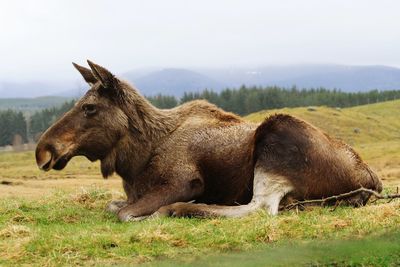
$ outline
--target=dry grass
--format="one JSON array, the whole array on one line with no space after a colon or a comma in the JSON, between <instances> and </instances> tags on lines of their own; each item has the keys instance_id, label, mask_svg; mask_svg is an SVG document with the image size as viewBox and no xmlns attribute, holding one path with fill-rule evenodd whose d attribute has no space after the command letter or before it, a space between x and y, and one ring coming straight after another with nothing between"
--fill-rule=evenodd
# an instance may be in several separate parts
<instances>
[{"instance_id":1,"label":"dry grass","mask_svg":"<svg viewBox=\"0 0 400 267\"><path fill-rule=\"evenodd\" d=\"M0 237L1 239L12 238L19 238L29 236L31 232L29 228L25 226L21 225L9 225L0 231Z\"/></svg>"}]
</instances>

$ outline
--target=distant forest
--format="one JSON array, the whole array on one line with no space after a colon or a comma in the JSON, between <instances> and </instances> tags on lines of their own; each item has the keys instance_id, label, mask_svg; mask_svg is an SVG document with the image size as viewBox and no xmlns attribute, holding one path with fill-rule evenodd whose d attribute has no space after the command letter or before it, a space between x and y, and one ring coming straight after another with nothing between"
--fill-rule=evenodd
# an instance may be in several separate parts
<instances>
[{"instance_id":1,"label":"distant forest","mask_svg":"<svg viewBox=\"0 0 400 267\"><path fill-rule=\"evenodd\" d=\"M262 88L258 87L248 87L242 86L239 90L226 89L218 93L212 91L206 90L200 93L187 93L180 99L180 103L182 103L196 99L206 99L210 102L215 104L225 110L230 111L243 116L258 111L268 109L276 109L286 107L317 106L340 107L342 108L399 99L400 97L400 90L382 91L374 90L367 92L343 92L339 90L330 90L322 88L312 89L299 89L295 87L289 89L274 86Z\"/></svg>"},{"instance_id":2,"label":"distant forest","mask_svg":"<svg viewBox=\"0 0 400 267\"><path fill-rule=\"evenodd\" d=\"M60 106L35 112L29 119L26 119L21 111L16 111L9 109L5 111L0 111L0 146L11 145L19 145L28 142L29 140L36 141L47 128L74 105L74 100L67 102Z\"/></svg>"},{"instance_id":3,"label":"distant forest","mask_svg":"<svg viewBox=\"0 0 400 267\"><path fill-rule=\"evenodd\" d=\"M315 106L323 105L331 107L348 107L379 102L391 100L400 99L400 90L382 91L375 90L367 92L359 92L355 93L345 92L338 90L328 90L323 88L313 89L300 89L293 87L289 89L274 86L270 87L247 87L243 86L238 89L226 89L218 93L208 90L196 93L186 93L179 99L173 96L158 95L147 98L151 103L160 108L173 108L179 104L198 99L205 99L228 111L241 115L245 115L265 109L274 109L286 107ZM12 111L14 110L0 111L0 146L9 145L17 143L24 143L30 140L36 141L44 131L62 115L74 106L74 101L70 101L65 103L61 106L48 109L44 109L35 113L28 119L24 117L22 112Z\"/></svg>"}]
</instances>

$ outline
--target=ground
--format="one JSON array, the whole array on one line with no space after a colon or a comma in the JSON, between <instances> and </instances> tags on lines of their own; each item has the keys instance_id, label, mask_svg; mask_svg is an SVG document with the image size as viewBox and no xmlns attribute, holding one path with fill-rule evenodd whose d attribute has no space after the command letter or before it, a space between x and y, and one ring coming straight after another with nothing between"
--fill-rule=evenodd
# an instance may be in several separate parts
<instances>
[{"instance_id":1,"label":"ground","mask_svg":"<svg viewBox=\"0 0 400 267\"><path fill-rule=\"evenodd\" d=\"M374 265L392 266L400 264L400 200L395 200L389 203L382 201L356 209L341 207L335 209L316 207L301 211L287 211L273 218L261 211L243 219L212 219L206 220L165 218L133 223L121 223L113 216L103 211L105 204L112 199L123 198L120 178L112 177L107 180L101 178L98 163L91 163L83 158L74 158L63 172L40 172L36 167L33 152L0 153L0 265L30 264L43 266L64 265L101 265L142 263L167 266L183 265L258 266L303 264L316 266L325 265L343 266ZM395 191L400 182L400 101L391 101L382 103L345 109L337 109L324 107L287 109L261 112L249 115L246 119L259 122L269 114L282 111L306 119L329 133L351 144L382 178L387 191Z\"/></svg>"}]
</instances>

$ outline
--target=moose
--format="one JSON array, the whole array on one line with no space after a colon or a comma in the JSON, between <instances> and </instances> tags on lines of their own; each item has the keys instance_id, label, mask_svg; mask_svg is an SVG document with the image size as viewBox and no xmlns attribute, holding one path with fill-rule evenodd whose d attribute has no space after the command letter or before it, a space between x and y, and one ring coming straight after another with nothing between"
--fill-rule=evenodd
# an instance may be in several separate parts
<instances>
[{"instance_id":1,"label":"moose","mask_svg":"<svg viewBox=\"0 0 400 267\"><path fill-rule=\"evenodd\" d=\"M250 123L203 100L197 100L183 104L171 109L158 109L148 102L133 86L114 75L105 68L88 60L91 69L72 63L91 87L77 103L41 136L36 149L37 166L44 171L64 169L72 157L79 155L87 157L91 161L100 160L101 172L104 179L116 172L122 179L127 201L111 201L106 209L115 213L121 221L136 221L150 216L241 217L262 208L272 215L276 215L284 201L322 198L344 193L362 187L381 192L382 184L379 178L350 146L329 136L319 129L301 119L285 114L271 115L260 124ZM348 204L365 205L371 194L360 194L348 198Z\"/></svg>"}]
</instances>

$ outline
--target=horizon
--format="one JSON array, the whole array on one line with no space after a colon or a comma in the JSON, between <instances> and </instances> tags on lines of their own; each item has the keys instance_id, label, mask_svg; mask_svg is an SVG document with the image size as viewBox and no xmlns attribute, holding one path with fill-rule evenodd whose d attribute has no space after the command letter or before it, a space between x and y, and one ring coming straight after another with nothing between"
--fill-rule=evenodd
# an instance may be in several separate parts
<instances>
[{"instance_id":1,"label":"horizon","mask_svg":"<svg viewBox=\"0 0 400 267\"><path fill-rule=\"evenodd\" d=\"M207 68L181 68L169 67L149 68L118 73L114 72L112 67L106 67L118 77L127 81L139 90L143 95L152 96L159 94L180 97L186 92L199 92L206 89L218 92L226 88L238 88L243 85L261 87L276 86L284 88L291 88L295 86L302 89L323 88L330 90L336 89L345 92L364 92L374 90L398 90L400 86L400 68L382 65L356 65L326 64L285 64L267 65L255 67ZM75 79L50 81L43 80L29 81L0 81L0 98L33 98L47 96L80 97L90 88L71 64L71 68L75 75Z\"/></svg>"},{"instance_id":2,"label":"horizon","mask_svg":"<svg viewBox=\"0 0 400 267\"><path fill-rule=\"evenodd\" d=\"M125 70L124 69L118 72L113 71L113 66L107 66L97 62L93 61L105 67L117 76L123 77L123 75L137 72L139 73L144 73L136 76L139 78L146 76L150 73L166 70L185 70L193 72L210 71L233 70L244 70L249 71L266 68L278 68L301 67L305 67L328 66L357 68L358 67L386 67L400 70L400 66L376 64L351 64L329 63L330 62L322 63L302 63L280 64L263 64L246 66L244 65L230 66L208 67L194 66L190 67L180 66L151 66L140 68L129 68ZM86 61L82 62L70 61L72 73L74 73L76 77L52 80L41 79L19 80L8 80L6 79L0 80L0 84L5 83L20 84L33 83L56 84L63 82L82 82L82 84L87 84L83 81L81 76L72 65L73 62L85 67L89 68Z\"/></svg>"}]
</instances>

